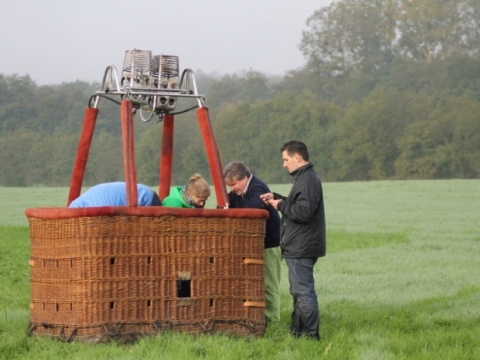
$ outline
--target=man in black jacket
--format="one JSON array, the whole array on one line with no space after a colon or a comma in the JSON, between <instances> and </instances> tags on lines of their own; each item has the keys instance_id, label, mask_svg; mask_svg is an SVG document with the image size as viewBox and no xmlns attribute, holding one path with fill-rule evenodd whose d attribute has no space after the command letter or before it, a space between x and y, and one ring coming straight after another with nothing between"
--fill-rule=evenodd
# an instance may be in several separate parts
<instances>
[{"instance_id":1,"label":"man in black jacket","mask_svg":"<svg viewBox=\"0 0 480 360\"><path fill-rule=\"evenodd\" d=\"M319 307L314 287L314 279L313 270L318 258L326 255L326 228L322 186L319 178L309 160L309 154L306 145L302 142L294 140L283 145L281 149L283 160L283 165L294 179L294 183L288 197L284 197L278 194L266 193L261 195L262 200L282 213L281 232L281 243L282 255L286 261L289 272L290 292L294 300L292 318L291 332L294 337L304 336L315 339L320 339L319 329L320 325Z\"/></svg>"},{"instance_id":2,"label":"man in black jacket","mask_svg":"<svg viewBox=\"0 0 480 360\"><path fill-rule=\"evenodd\" d=\"M269 212L269 217L266 222L266 231L264 241L264 270L265 292L265 315L269 321L280 321L280 294L279 289L280 285L281 265L280 236L280 218L277 211L273 207L265 205L259 195L270 191L267 185L262 181L253 175L248 167L242 163L237 161L233 161L225 166L223 173L226 185L230 187L229 198L230 208L255 208L264 209Z\"/></svg>"}]
</instances>

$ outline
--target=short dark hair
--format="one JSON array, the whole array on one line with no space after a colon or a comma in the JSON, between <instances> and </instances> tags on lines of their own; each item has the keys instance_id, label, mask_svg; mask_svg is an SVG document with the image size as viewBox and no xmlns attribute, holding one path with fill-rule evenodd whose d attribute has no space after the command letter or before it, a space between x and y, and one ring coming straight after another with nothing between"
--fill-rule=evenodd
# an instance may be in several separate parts
<instances>
[{"instance_id":1,"label":"short dark hair","mask_svg":"<svg viewBox=\"0 0 480 360\"><path fill-rule=\"evenodd\" d=\"M245 178L245 176L249 177L251 176L251 172L249 168L244 164L238 161L232 161L224 167L223 175L225 180L229 180L232 179L237 180L241 180Z\"/></svg>"},{"instance_id":2,"label":"short dark hair","mask_svg":"<svg viewBox=\"0 0 480 360\"><path fill-rule=\"evenodd\" d=\"M309 159L309 155L308 150L306 144L300 141L296 140L293 140L286 143L281 147L281 150L282 154L285 150L287 152L289 156L294 156L292 155L297 154L301 156L303 160L307 161L308 163Z\"/></svg>"}]
</instances>

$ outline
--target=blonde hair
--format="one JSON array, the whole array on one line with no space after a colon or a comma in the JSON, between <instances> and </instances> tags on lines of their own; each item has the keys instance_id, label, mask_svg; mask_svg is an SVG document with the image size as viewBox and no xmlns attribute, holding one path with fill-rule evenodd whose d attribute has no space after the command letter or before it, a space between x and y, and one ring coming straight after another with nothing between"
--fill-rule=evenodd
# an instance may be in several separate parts
<instances>
[{"instance_id":1,"label":"blonde hair","mask_svg":"<svg viewBox=\"0 0 480 360\"><path fill-rule=\"evenodd\" d=\"M187 187L187 191L191 194L197 197L204 198L209 197L211 192L210 191L210 187L208 183L198 174L194 174L189 180L188 186Z\"/></svg>"}]
</instances>

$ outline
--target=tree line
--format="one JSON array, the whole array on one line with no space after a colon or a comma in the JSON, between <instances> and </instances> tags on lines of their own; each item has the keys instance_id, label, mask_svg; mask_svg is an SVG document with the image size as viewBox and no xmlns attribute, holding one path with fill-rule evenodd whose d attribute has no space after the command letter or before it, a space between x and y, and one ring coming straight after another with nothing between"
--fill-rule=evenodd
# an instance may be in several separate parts
<instances>
[{"instance_id":1,"label":"tree line","mask_svg":"<svg viewBox=\"0 0 480 360\"><path fill-rule=\"evenodd\" d=\"M272 77L251 69L242 73L215 77L196 71L199 92L205 95L222 162L240 160L248 164L254 173L270 183L291 182L282 165L279 147L290 139L300 139L309 145L311 160L324 181L350 181L354 180L479 178L480 171L480 2L472 0L423 0L414 2L405 0L342 0L318 10L309 18L299 46L306 60L304 65L281 76ZM28 75L0 75L0 186L65 186L69 184L85 110L89 97L100 87L98 83L77 82L39 87ZM102 99L85 178L85 185L123 179L123 165L119 106ZM211 179L195 111L175 116L173 184L183 184L195 171ZM135 148L138 182L154 185L158 183L162 122L141 122L137 115L135 119Z\"/></svg>"}]
</instances>

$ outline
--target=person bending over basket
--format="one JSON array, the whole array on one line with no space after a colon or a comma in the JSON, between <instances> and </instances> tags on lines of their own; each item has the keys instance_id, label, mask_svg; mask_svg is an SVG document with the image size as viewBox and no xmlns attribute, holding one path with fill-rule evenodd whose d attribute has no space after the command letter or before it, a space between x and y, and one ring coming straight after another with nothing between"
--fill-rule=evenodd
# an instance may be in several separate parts
<instances>
[{"instance_id":1,"label":"person bending over basket","mask_svg":"<svg viewBox=\"0 0 480 360\"><path fill-rule=\"evenodd\" d=\"M93 186L73 201L70 204L69 208L98 207L105 206L127 206L126 183L124 182L112 182L110 183L104 183ZM163 206L156 192L152 190L147 186L142 184L137 184L138 200L138 206Z\"/></svg>"},{"instance_id":2,"label":"person bending over basket","mask_svg":"<svg viewBox=\"0 0 480 360\"><path fill-rule=\"evenodd\" d=\"M266 206L259 196L271 191L265 183L253 175L248 167L242 163L237 161L233 161L225 166L223 173L226 185L230 187L229 198L230 208L255 208L264 209L269 212L269 216L266 222L266 231L264 241L264 261L265 303L266 301L265 313L267 321L280 321L280 287L281 265L280 236L280 218L278 212L271 206Z\"/></svg>"},{"instance_id":3,"label":"person bending over basket","mask_svg":"<svg viewBox=\"0 0 480 360\"><path fill-rule=\"evenodd\" d=\"M172 188L169 195L163 199L163 205L167 207L186 208L204 208L207 200L210 195L210 188L207 182L198 174L194 174L189 180L188 186L180 186Z\"/></svg>"}]
</instances>

